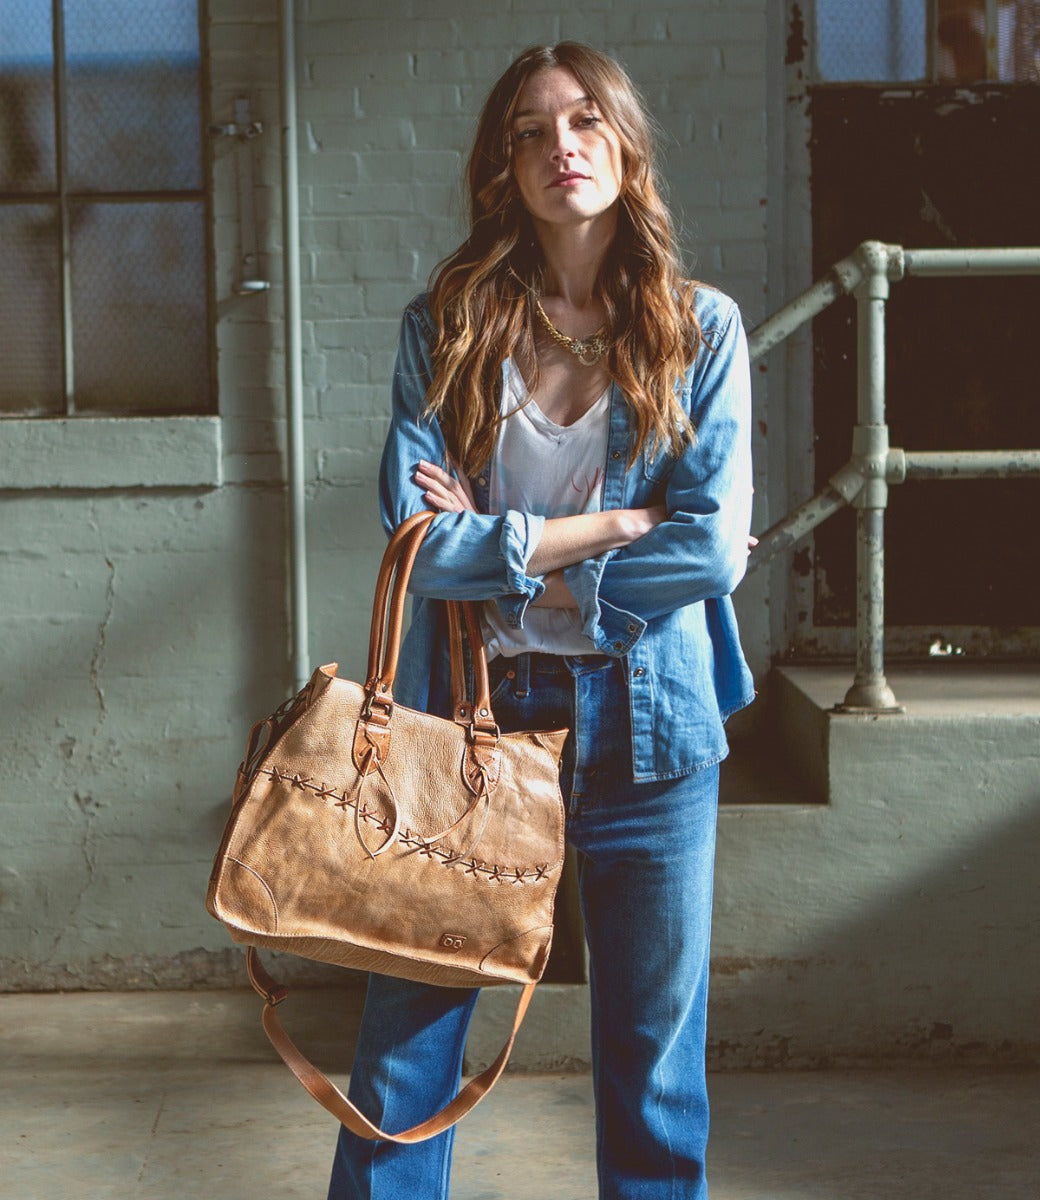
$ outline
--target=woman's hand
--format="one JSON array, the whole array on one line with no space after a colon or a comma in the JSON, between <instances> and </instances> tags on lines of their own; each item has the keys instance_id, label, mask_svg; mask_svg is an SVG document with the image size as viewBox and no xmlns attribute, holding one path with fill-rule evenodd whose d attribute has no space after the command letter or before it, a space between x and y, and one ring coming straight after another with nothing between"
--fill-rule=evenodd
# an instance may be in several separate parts
<instances>
[{"instance_id":1,"label":"woman's hand","mask_svg":"<svg viewBox=\"0 0 1040 1200\"><path fill-rule=\"evenodd\" d=\"M464 474L458 470L453 461L449 457L449 462L457 472L456 476L429 462L421 460L413 478L416 484L423 489L424 498L432 509L442 512L467 511L477 511L470 485Z\"/></svg>"}]
</instances>

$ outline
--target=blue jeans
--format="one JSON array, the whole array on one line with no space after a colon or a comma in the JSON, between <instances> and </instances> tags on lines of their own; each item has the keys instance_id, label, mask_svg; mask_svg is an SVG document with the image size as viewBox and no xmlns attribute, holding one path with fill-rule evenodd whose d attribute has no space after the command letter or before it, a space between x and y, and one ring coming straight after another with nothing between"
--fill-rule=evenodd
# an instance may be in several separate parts
<instances>
[{"instance_id":1,"label":"blue jeans","mask_svg":"<svg viewBox=\"0 0 1040 1200\"><path fill-rule=\"evenodd\" d=\"M603 656L524 655L491 663L494 710L502 730L569 727L562 768L568 838L578 852L579 897L589 948L592 1051L600 1200L704 1200L707 1194L704 1165L709 1120L705 1073L705 1032L718 778L717 765L667 782L632 783L628 693L621 663ZM430 1115L453 1096L459 1085L466 1032L478 990L450 989L372 975L349 1089L352 1100L385 1129L405 1129ZM341 1128L328 1200L446 1200L454 1131L409 1147L361 1139Z\"/></svg>"}]
</instances>

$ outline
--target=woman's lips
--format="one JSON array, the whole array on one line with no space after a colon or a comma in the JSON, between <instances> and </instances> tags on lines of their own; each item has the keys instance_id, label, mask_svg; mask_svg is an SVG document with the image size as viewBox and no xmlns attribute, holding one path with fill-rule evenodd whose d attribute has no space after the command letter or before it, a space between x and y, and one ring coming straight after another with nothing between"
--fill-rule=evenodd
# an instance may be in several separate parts
<instances>
[{"instance_id":1,"label":"woman's lips","mask_svg":"<svg viewBox=\"0 0 1040 1200\"><path fill-rule=\"evenodd\" d=\"M587 181L589 177L577 172L569 172L555 177L547 186L551 188L556 187L566 187Z\"/></svg>"}]
</instances>

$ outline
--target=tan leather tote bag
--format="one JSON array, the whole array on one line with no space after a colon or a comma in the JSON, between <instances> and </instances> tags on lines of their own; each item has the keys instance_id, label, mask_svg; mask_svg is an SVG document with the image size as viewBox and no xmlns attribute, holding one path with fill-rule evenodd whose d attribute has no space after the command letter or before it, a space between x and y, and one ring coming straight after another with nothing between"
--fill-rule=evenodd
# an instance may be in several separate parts
<instances>
[{"instance_id":1,"label":"tan leather tote bag","mask_svg":"<svg viewBox=\"0 0 1040 1200\"><path fill-rule=\"evenodd\" d=\"M479 1102L503 1071L535 984L542 975L551 945L554 899L564 862L564 812L559 783L559 762L567 730L500 733L492 714L485 650L473 606L449 604L454 720L440 718L395 704L392 690L398 659L408 577L433 512L410 517L389 542L377 581L365 685L338 678L336 663L320 667L298 694L253 728L235 786L232 809L210 877L206 907L247 950L250 981L266 1002L262 1023L276 1049L309 1092L344 1124L363 1137L412 1143L441 1133ZM296 1048L279 1023L274 1007L288 994L261 967L254 948L266 946L303 957L444 986L524 985L512 1033L499 1058L441 1111L411 1130L391 1135L375 1126ZM464 643L468 639L475 691L467 697Z\"/></svg>"}]
</instances>

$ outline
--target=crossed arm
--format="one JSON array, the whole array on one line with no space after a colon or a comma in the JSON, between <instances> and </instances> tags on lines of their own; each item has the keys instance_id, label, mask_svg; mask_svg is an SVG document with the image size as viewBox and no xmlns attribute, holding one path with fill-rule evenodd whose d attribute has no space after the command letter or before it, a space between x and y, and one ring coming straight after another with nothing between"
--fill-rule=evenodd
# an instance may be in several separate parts
<instances>
[{"instance_id":1,"label":"crossed arm","mask_svg":"<svg viewBox=\"0 0 1040 1200\"><path fill-rule=\"evenodd\" d=\"M644 508L619 509L547 519L541 538L527 565L528 574L543 577L545 589L541 596L531 603L536 607L559 608L576 608L577 604L563 577L564 568L611 550L631 544L668 518L664 505ZM416 484L423 489L425 502L438 511L477 511L468 480L460 470L455 476L432 463L421 461L414 477ZM748 551L757 545L758 538L748 537Z\"/></svg>"},{"instance_id":2,"label":"crossed arm","mask_svg":"<svg viewBox=\"0 0 1040 1200\"><path fill-rule=\"evenodd\" d=\"M666 519L667 513L663 505L646 508L619 509L547 519L541 538L527 565L529 575L544 577L545 590L540 597L532 602L535 607L577 608L576 602L563 578L563 568L632 543ZM464 475L460 471L457 478L434 464L422 460L414 477L416 484L424 490L424 498L430 507L443 512L476 510L472 492Z\"/></svg>"}]
</instances>

